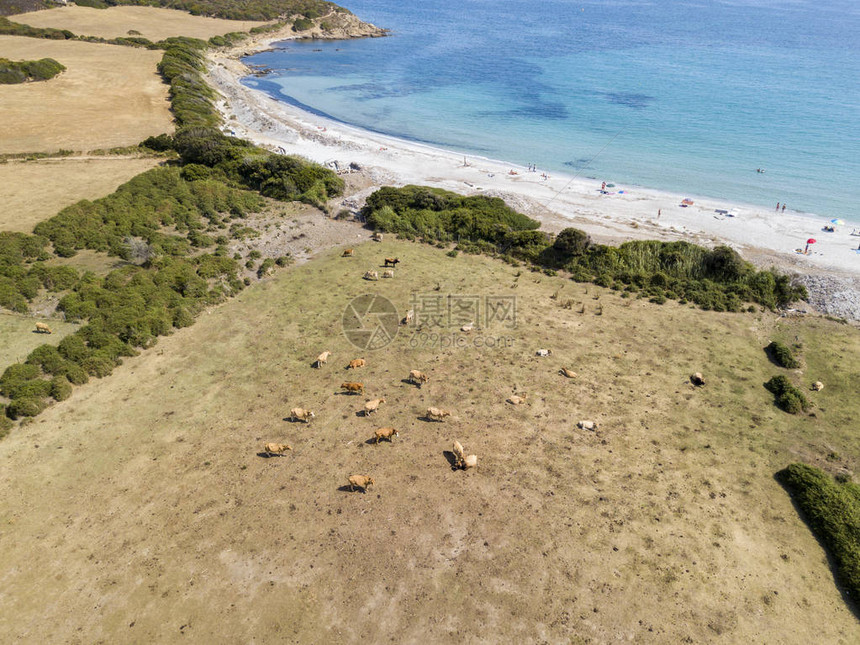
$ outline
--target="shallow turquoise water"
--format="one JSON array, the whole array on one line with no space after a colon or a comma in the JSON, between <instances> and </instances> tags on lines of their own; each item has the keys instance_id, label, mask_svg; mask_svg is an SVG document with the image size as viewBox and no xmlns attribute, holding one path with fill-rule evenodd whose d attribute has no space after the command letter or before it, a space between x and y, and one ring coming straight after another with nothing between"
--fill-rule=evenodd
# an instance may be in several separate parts
<instances>
[{"instance_id":1,"label":"shallow turquoise water","mask_svg":"<svg viewBox=\"0 0 860 645\"><path fill-rule=\"evenodd\" d=\"M279 50L256 55L247 61L273 68L267 77L246 80L274 96L356 126L524 165L536 162L539 168L652 188L763 205L786 203L791 208L860 223L860 4L854 0L821 0L826 6L807 0L596 1L536 0L431 0L416 4L393 0L348 0L344 3L361 18L394 30L391 38L330 42L284 42Z\"/></svg>"}]
</instances>

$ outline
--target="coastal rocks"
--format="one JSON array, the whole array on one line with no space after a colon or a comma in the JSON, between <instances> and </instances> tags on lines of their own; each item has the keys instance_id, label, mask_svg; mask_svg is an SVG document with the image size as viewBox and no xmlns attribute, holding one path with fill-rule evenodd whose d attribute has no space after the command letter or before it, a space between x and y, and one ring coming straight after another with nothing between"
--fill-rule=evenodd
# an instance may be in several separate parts
<instances>
[{"instance_id":1,"label":"coastal rocks","mask_svg":"<svg viewBox=\"0 0 860 645\"><path fill-rule=\"evenodd\" d=\"M349 13L339 13L335 12L321 18L312 28L301 32L298 38L302 40L370 38L383 37L389 35L389 30L381 28L369 23L364 22L354 15Z\"/></svg>"},{"instance_id":2,"label":"coastal rocks","mask_svg":"<svg viewBox=\"0 0 860 645\"><path fill-rule=\"evenodd\" d=\"M860 279L848 276L842 277L809 274L797 276L796 280L807 288L809 296L809 303L820 313L860 322Z\"/></svg>"}]
</instances>

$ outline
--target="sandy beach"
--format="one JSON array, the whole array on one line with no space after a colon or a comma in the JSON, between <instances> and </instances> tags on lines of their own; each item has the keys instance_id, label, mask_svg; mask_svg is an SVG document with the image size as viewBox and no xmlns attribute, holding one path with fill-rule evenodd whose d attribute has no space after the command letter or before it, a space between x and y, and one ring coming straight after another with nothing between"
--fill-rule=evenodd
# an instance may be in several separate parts
<instances>
[{"instance_id":1,"label":"sandy beach","mask_svg":"<svg viewBox=\"0 0 860 645\"><path fill-rule=\"evenodd\" d=\"M818 276L817 284L828 283L827 277L838 278L851 289L860 277L860 236L852 236L851 224L836 227L835 233L822 231L829 219L767 208L687 194L679 195L618 183L602 192L602 182L556 173L545 176L538 162L536 171L502 161L470 156L359 129L298 109L241 84L240 80L252 72L238 58L270 47L272 43L293 37L289 32L259 38L233 50L212 53L209 80L225 98L218 106L225 118L226 129L275 151L301 156L344 169L352 163L359 165L372 187L348 199L353 206L378 186L416 184L434 186L466 194L484 194L503 197L511 206L542 221L544 229L556 231L571 225L583 229L599 241L617 243L633 239L685 240L708 246L727 243L760 267L774 265L793 272ZM811 237L816 240L805 256L798 253ZM684 198L693 200L693 204L682 208Z\"/></svg>"}]
</instances>

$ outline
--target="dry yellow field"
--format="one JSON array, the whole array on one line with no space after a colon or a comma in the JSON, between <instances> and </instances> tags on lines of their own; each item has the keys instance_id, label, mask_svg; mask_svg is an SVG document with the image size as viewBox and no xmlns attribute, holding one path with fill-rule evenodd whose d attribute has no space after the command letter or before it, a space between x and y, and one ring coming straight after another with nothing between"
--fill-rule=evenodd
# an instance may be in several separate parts
<instances>
[{"instance_id":1,"label":"dry yellow field","mask_svg":"<svg viewBox=\"0 0 860 645\"><path fill-rule=\"evenodd\" d=\"M0 56L16 60L29 60L51 57L65 65L67 70L54 79L42 82L0 86L0 101L3 117L0 121L0 153L55 151L59 149L88 150L135 144L149 136L172 131L172 116L169 111L168 88L155 69L164 52L118 46L72 41L59 41L2 35L0 39Z\"/></svg>"},{"instance_id":2,"label":"dry yellow field","mask_svg":"<svg viewBox=\"0 0 860 645\"><path fill-rule=\"evenodd\" d=\"M93 200L110 194L120 185L158 164L160 160L155 158L129 158L107 156L91 158L78 158L72 157L31 161L12 161L0 165L0 203L4 204L0 216L0 230L30 233L36 224L55 215L63 208L83 199Z\"/></svg>"},{"instance_id":3,"label":"dry yellow field","mask_svg":"<svg viewBox=\"0 0 860 645\"><path fill-rule=\"evenodd\" d=\"M410 243L359 244L352 259L335 249L249 289L101 379L94 379L0 442L0 568L4 587L0 637L3 642L104 643L378 643L860 643L860 625L836 586L824 552L772 474L797 459L829 469L858 467L857 329L820 319L782 320L771 314L719 314L669 302L662 306L473 256L446 257L442 250ZM352 297L384 293L402 314L414 294L516 295L516 325L463 334L457 326L436 337L404 326L391 344L375 351L351 346L342 332L342 314ZM784 372L800 384L820 378L827 389L810 394L816 415L791 416L777 409L762 383L778 371L762 351L770 337L803 343L804 373ZM455 438L480 459L476 471L452 471L446 454ZM360 276L387 256L400 257L395 279L367 283ZM366 495L344 487L353 473L371 474L377 482ZM380 425L399 428L399 438L376 446L366 442ZM287 457L260 457L263 441L293 444ZM294 405L316 410L310 425L285 419ZM422 418L428 406L449 408L453 416L439 424ZM366 400L382 395L387 400L370 419L357 414ZM365 396L340 394L341 381L362 381ZM431 376L421 389L403 381L412 368ZM708 385L695 389L688 380L693 371L703 371ZM323 349L334 353L320 370L310 365ZM513 392L529 397L521 407L504 403ZM576 428L582 418L598 422L595 432ZM353 358L366 358L365 368L344 369ZM576 370L578 378L563 378L560 367ZM554 350L547 358L534 355L542 346Z\"/></svg>"},{"instance_id":4,"label":"dry yellow field","mask_svg":"<svg viewBox=\"0 0 860 645\"><path fill-rule=\"evenodd\" d=\"M126 36L129 31L137 31L144 37L156 41L172 36L185 36L205 39L230 32L246 31L265 22L237 21L195 16L184 12L159 8L126 6L104 9L71 6L10 16L10 20L36 27L66 29L78 35L89 35L107 38Z\"/></svg>"}]
</instances>

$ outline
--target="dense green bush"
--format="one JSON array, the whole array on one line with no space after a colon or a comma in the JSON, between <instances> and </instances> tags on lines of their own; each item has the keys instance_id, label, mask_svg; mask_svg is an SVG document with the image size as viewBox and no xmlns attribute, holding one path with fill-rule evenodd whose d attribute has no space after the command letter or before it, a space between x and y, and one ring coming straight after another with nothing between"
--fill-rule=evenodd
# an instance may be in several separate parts
<instances>
[{"instance_id":1,"label":"dense green bush","mask_svg":"<svg viewBox=\"0 0 860 645\"><path fill-rule=\"evenodd\" d=\"M56 254L67 257L82 249L101 251L129 259L130 250L126 241L128 237L140 238L148 244L155 255L187 255L194 232L212 223L221 224L221 215L240 216L262 209L263 200L253 193L230 187L216 180L184 181L180 168L164 167L153 169L135 177L109 196L92 202L84 200L64 209L56 216L37 225L34 232L52 241ZM187 237L165 235L161 231L164 226L171 226Z\"/></svg>"},{"instance_id":2,"label":"dense green bush","mask_svg":"<svg viewBox=\"0 0 860 645\"><path fill-rule=\"evenodd\" d=\"M7 407L6 412L7 416L12 419L18 419L21 417L30 417L37 416L47 407L48 403L45 399L37 397L23 397L12 400Z\"/></svg>"},{"instance_id":3,"label":"dense green bush","mask_svg":"<svg viewBox=\"0 0 860 645\"><path fill-rule=\"evenodd\" d=\"M362 214L373 228L398 234L407 239L420 237L429 242L458 242L457 250L469 253L492 253L510 261L524 260L547 269L566 269L574 280L618 288L630 286L661 303L668 298L694 302L704 309L719 311L744 311L746 302L755 302L772 309L806 297L805 287L792 285L790 279L774 270L758 271L729 247L721 246L712 250L685 242L631 241L616 247L592 243L585 232L571 228L565 229L554 240L538 229L538 223L512 210L499 199L479 196L465 197L439 189L408 186L403 188L381 188L368 198Z\"/></svg>"},{"instance_id":4,"label":"dense green bush","mask_svg":"<svg viewBox=\"0 0 860 645\"><path fill-rule=\"evenodd\" d=\"M51 397L57 401L62 401L67 399L71 396L72 390L72 385L68 379L64 376L55 376L50 382L51 388L50 393Z\"/></svg>"},{"instance_id":5,"label":"dense green bush","mask_svg":"<svg viewBox=\"0 0 860 645\"><path fill-rule=\"evenodd\" d=\"M4 17L0 17L0 35L11 35L59 40L75 39L76 35L70 31L50 28L39 28L13 22Z\"/></svg>"},{"instance_id":6,"label":"dense green bush","mask_svg":"<svg viewBox=\"0 0 860 645\"><path fill-rule=\"evenodd\" d=\"M12 428L13 424L11 420L7 415L7 410L5 404L0 403L0 438L4 437L8 432Z\"/></svg>"},{"instance_id":7,"label":"dense green bush","mask_svg":"<svg viewBox=\"0 0 860 645\"><path fill-rule=\"evenodd\" d=\"M793 355L789 347L778 341L772 341L765 349L770 359L776 364L784 368L795 369L800 367L800 363Z\"/></svg>"},{"instance_id":8,"label":"dense green bush","mask_svg":"<svg viewBox=\"0 0 860 645\"><path fill-rule=\"evenodd\" d=\"M837 483L821 470L804 464L794 463L776 474L777 480L784 486L799 508L804 519L814 534L824 545L836 564L836 577L856 602L860 595L860 487L851 483Z\"/></svg>"},{"instance_id":9,"label":"dense green bush","mask_svg":"<svg viewBox=\"0 0 860 645\"><path fill-rule=\"evenodd\" d=\"M162 134L155 136L151 136L144 140L140 145L147 148L160 152L168 151L173 149L173 137L167 134Z\"/></svg>"},{"instance_id":10,"label":"dense green bush","mask_svg":"<svg viewBox=\"0 0 860 645\"><path fill-rule=\"evenodd\" d=\"M314 26L314 22L311 19L303 18L297 18L294 22L292 28L293 32L300 32L305 31L310 29Z\"/></svg>"},{"instance_id":11,"label":"dense green bush","mask_svg":"<svg viewBox=\"0 0 860 645\"><path fill-rule=\"evenodd\" d=\"M807 410L809 406L808 402L802 392L797 388L783 375L773 376L765 385L765 388L775 395L775 404L785 411L791 414L797 414Z\"/></svg>"},{"instance_id":12,"label":"dense green bush","mask_svg":"<svg viewBox=\"0 0 860 645\"><path fill-rule=\"evenodd\" d=\"M203 53L207 46L206 41L182 37L173 37L159 43L166 50L158 66L158 71L170 85L171 108L179 128L204 127L214 127L220 123L220 118L213 104L215 92L204 80L201 74L205 69L205 61Z\"/></svg>"},{"instance_id":13,"label":"dense green bush","mask_svg":"<svg viewBox=\"0 0 860 645\"><path fill-rule=\"evenodd\" d=\"M30 81L44 81L52 78L67 68L52 58L45 58L33 61L13 61L0 57L0 84L15 84Z\"/></svg>"},{"instance_id":14,"label":"dense green bush","mask_svg":"<svg viewBox=\"0 0 860 645\"><path fill-rule=\"evenodd\" d=\"M501 199L481 196L466 197L440 189L416 186L407 186L403 188L384 187L369 196L362 214L373 228L407 237L422 236L426 241L462 242L503 244L508 234L518 231L533 231L539 227L539 223L511 209Z\"/></svg>"},{"instance_id":15,"label":"dense green bush","mask_svg":"<svg viewBox=\"0 0 860 645\"><path fill-rule=\"evenodd\" d=\"M205 176L204 168L212 168L213 175L257 191L267 197L287 201L301 201L322 207L329 198L342 194L344 186L344 181L329 169L297 157L279 155L257 148L250 142L225 135L215 128L203 127L193 127L180 130L174 138L174 145L187 167L192 166L189 176Z\"/></svg>"}]
</instances>

